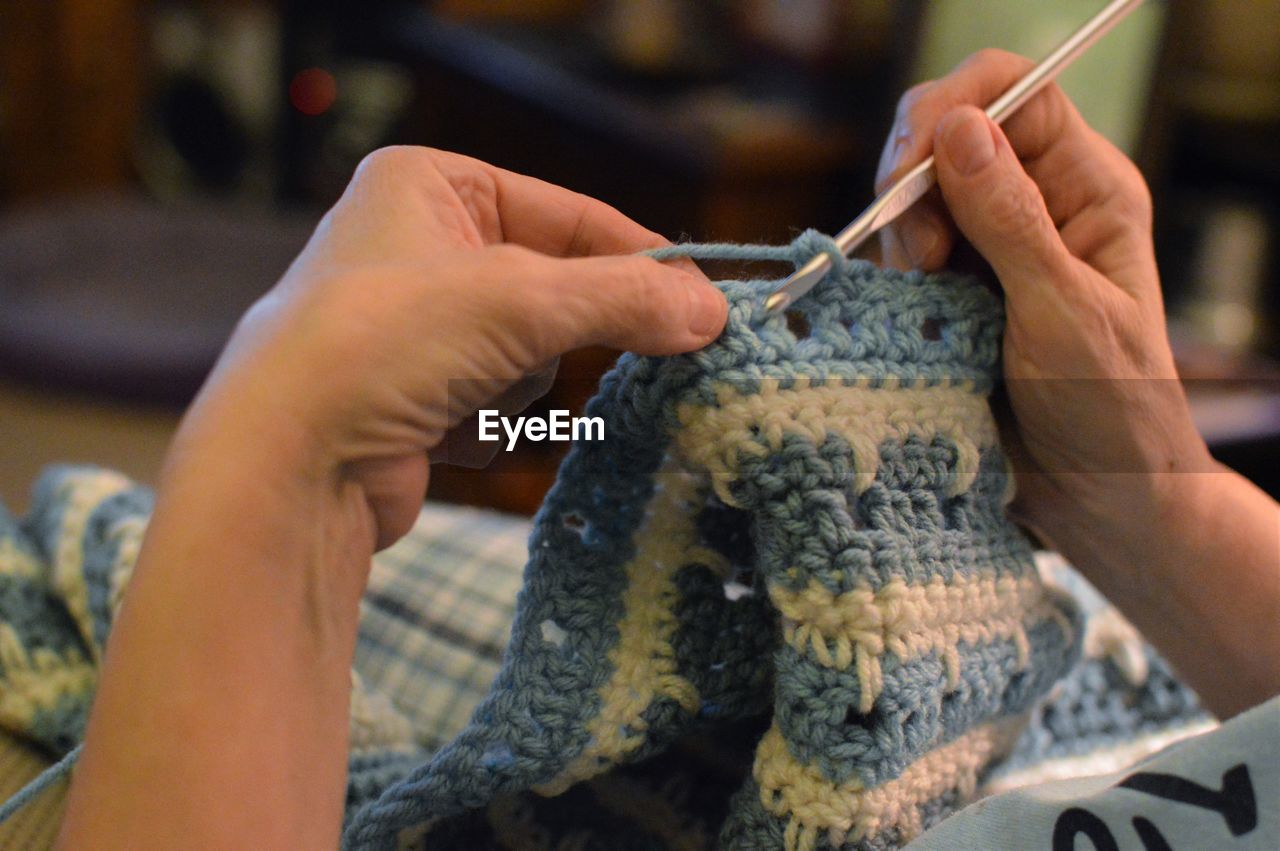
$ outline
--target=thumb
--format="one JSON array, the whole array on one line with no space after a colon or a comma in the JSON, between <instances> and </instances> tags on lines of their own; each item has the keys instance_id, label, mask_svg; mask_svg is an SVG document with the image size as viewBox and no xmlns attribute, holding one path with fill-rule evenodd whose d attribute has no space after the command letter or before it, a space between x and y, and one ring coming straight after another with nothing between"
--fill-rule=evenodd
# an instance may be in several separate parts
<instances>
[{"instance_id":1,"label":"thumb","mask_svg":"<svg viewBox=\"0 0 1280 851\"><path fill-rule=\"evenodd\" d=\"M1074 259L1065 247L1050 216L1038 186L1025 171L1000 128L983 111L971 106L962 106L948 113L935 130L934 151L939 184L947 205L959 229L993 268L1010 298L1016 300L1028 287L1067 283L1074 275Z\"/></svg>"},{"instance_id":2,"label":"thumb","mask_svg":"<svg viewBox=\"0 0 1280 851\"><path fill-rule=\"evenodd\" d=\"M556 260L556 296L564 350L595 344L650 355L666 355L690 351L709 344L723 329L727 316L727 303L723 294L703 277L643 256L611 256Z\"/></svg>"}]
</instances>

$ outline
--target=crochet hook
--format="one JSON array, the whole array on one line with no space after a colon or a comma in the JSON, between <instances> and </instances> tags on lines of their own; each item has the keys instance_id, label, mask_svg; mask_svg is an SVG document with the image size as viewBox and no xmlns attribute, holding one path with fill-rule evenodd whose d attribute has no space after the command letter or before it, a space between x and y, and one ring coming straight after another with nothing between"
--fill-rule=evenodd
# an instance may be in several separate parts
<instances>
[{"instance_id":1,"label":"crochet hook","mask_svg":"<svg viewBox=\"0 0 1280 851\"><path fill-rule=\"evenodd\" d=\"M987 107L986 112L995 123L1002 123L1087 50L1130 12L1141 4L1143 0L1113 0L1063 42L1035 67ZM932 154L883 192L849 225L834 238L837 246L847 258L880 229L894 220L926 194L937 180ZM764 299L767 311L784 310L820 282L831 269L832 261L828 254L819 254L790 276Z\"/></svg>"}]
</instances>

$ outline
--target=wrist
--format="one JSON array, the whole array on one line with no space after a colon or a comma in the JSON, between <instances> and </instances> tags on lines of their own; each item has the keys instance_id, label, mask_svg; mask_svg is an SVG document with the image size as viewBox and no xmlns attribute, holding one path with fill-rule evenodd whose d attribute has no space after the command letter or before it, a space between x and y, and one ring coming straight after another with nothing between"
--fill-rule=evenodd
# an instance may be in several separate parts
<instances>
[{"instance_id":1,"label":"wrist","mask_svg":"<svg viewBox=\"0 0 1280 851\"><path fill-rule=\"evenodd\" d=\"M1030 492L1017 519L1024 521L1115 601L1122 597L1141 598L1160 595L1163 565L1173 560L1167 556L1205 528L1226 471L1211 458L1201 441L1199 452L1193 445L1181 459L1168 465L1165 472L1117 472L1031 475L1024 490Z\"/></svg>"},{"instance_id":2,"label":"wrist","mask_svg":"<svg viewBox=\"0 0 1280 851\"><path fill-rule=\"evenodd\" d=\"M185 417L167 453L158 488L157 514L176 518L177 534L199 534L192 524L209 522L242 539L246 547L245 569L251 572L269 566L275 580L292 582L289 597L314 610L305 616L309 623L347 624L339 631L351 633L369 567L375 534L370 509L357 488L343 482L340 464L323 440L298 417L292 417L279 403L255 402L253 395L202 394ZM269 561L254 556L266 548L273 552Z\"/></svg>"},{"instance_id":3,"label":"wrist","mask_svg":"<svg viewBox=\"0 0 1280 851\"><path fill-rule=\"evenodd\" d=\"M1275 615L1280 609L1280 577L1276 543L1280 538L1280 515L1275 502L1238 473L1211 460L1202 470L1172 477L1162 511L1153 516L1150 527L1130 539L1130 562L1122 568L1095 578L1095 583L1163 654L1211 710L1227 718L1274 695L1280 688L1280 628Z\"/></svg>"},{"instance_id":4,"label":"wrist","mask_svg":"<svg viewBox=\"0 0 1280 851\"><path fill-rule=\"evenodd\" d=\"M205 455L239 463L243 466L254 465L274 479L292 478L302 484L314 485L333 478L339 465L311 407L314 403L314 376L309 386L298 376L283 375L272 378L267 367L246 360L220 362L183 417L166 458L165 469L189 465L188 457Z\"/></svg>"}]
</instances>

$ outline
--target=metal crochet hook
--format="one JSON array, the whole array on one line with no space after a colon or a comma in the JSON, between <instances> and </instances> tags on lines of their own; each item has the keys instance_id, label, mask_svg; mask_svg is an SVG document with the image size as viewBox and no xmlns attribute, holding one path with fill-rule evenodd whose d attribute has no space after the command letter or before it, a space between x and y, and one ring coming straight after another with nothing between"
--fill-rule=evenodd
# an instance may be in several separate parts
<instances>
[{"instance_id":1,"label":"metal crochet hook","mask_svg":"<svg viewBox=\"0 0 1280 851\"><path fill-rule=\"evenodd\" d=\"M1143 0L1113 0L1069 37L1034 68L987 107L986 112L994 122L1002 123L1087 50L1130 12L1141 4ZM856 219L835 237L835 244L847 258L876 232L893 221L925 195L936 182L935 158L931 155L876 198ZM764 299L766 309L772 311L784 310L816 285L830 270L832 262L828 254L819 254L790 276Z\"/></svg>"}]
</instances>

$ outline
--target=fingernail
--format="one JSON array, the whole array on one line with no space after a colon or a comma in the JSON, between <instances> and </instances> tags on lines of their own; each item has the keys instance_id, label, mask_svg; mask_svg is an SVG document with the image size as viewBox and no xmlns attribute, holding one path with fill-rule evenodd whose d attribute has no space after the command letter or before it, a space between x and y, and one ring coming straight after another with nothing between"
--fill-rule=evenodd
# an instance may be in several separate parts
<instances>
[{"instance_id":1,"label":"fingernail","mask_svg":"<svg viewBox=\"0 0 1280 851\"><path fill-rule=\"evenodd\" d=\"M909 216L900 222L899 227L901 238L901 242L913 268L922 268L937 245L939 240L938 230L928 222L917 216Z\"/></svg>"},{"instance_id":2,"label":"fingernail","mask_svg":"<svg viewBox=\"0 0 1280 851\"><path fill-rule=\"evenodd\" d=\"M903 124L899 124L895 129L893 139L894 144L893 157L895 168L904 152L911 142L912 136L911 129Z\"/></svg>"},{"instance_id":3,"label":"fingernail","mask_svg":"<svg viewBox=\"0 0 1280 851\"><path fill-rule=\"evenodd\" d=\"M883 153L877 171L875 186L875 191L879 192L888 186L890 176L900 167L903 156L911 140L911 132L899 122L894 127L890 141Z\"/></svg>"},{"instance_id":4,"label":"fingernail","mask_svg":"<svg viewBox=\"0 0 1280 851\"><path fill-rule=\"evenodd\" d=\"M994 139L987 120L974 110L955 111L944 120L943 146L950 161L956 170L962 174L974 174L988 165L995 156Z\"/></svg>"},{"instance_id":5,"label":"fingernail","mask_svg":"<svg viewBox=\"0 0 1280 851\"><path fill-rule=\"evenodd\" d=\"M690 311L689 328L692 333L701 337L710 336L720 330L724 319L725 301L724 296L714 287L708 284L692 282L687 286L690 302Z\"/></svg>"},{"instance_id":6,"label":"fingernail","mask_svg":"<svg viewBox=\"0 0 1280 851\"><path fill-rule=\"evenodd\" d=\"M893 138L893 147L890 159L890 171L895 170L900 166L902 158L910 143L912 135L910 129L902 125L895 127Z\"/></svg>"}]
</instances>

